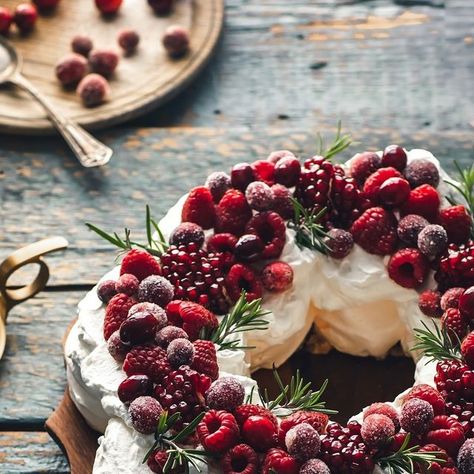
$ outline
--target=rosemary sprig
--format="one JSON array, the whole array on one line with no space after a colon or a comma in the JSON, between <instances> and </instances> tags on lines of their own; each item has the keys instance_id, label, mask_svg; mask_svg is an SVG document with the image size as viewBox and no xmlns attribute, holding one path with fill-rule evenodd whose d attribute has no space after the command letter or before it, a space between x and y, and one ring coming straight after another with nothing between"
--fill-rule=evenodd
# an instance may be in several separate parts
<instances>
[{"instance_id":1,"label":"rosemary sprig","mask_svg":"<svg viewBox=\"0 0 474 474\"><path fill-rule=\"evenodd\" d=\"M261 304L261 299L257 299L247 303L245 290L244 290L230 312L223 317L218 327L210 336L210 340L219 345L219 350L224 350L251 349L251 346L243 346L239 344L239 340L227 340L228 337L235 334L246 332L252 330L267 330L269 322L263 318L270 313L262 309Z\"/></svg>"},{"instance_id":2,"label":"rosemary sprig","mask_svg":"<svg viewBox=\"0 0 474 474\"><path fill-rule=\"evenodd\" d=\"M154 256L160 256L168 247L166 240L157 223L152 217L150 208L147 204L146 209L146 223L147 243L143 244L130 240L131 230L127 228L124 229L125 238L121 238L116 232L110 234L96 226L90 223L85 224L88 228L98 234L100 237L109 242L123 251L127 251L135 247L141 248L147 251ZM159 239L155 239L153 235L154 230L157 234Z\"/></svg>"},{"instance_id":3,"label":"rosemary sprig","mask_svg":"<svg viewBox=\"0 0 474 474\"><path fill-rule=\"evenodd\" d=\"M157 449L161 449L166 450L168 457L163 470L165 474L178 467L184 469L184 472L189 473L189 469L192 465L198 472L202 472L199 463L207 463L206 458L212 455L203 450L184 448L178 445L187 439L195 430L197 426L204 416L205 412L201 413L190 423L180 431L174 434L169 433L171 429L180 418L179 412L168 417L168 412L164 411L160 416L155 434L155 440L152 446L146 454L142 462L146 463L151 454Z\"/></svg>"},{"instance_id":4,"label":"rosemary sprig","mask_svg":"<svg viewBox=\"0 0 474 474\"><path fill-rule=\"evenodd\" d=\"M444 328L440 329L437 324L433 322L434 331L431 329L423 322L424 329L418 328L414 328L415 336L418 341L412 349L414 351L418 350L422 352L431 359L428 361L459 360L463 360L459 349L460 345L460 341L454 342L450 332L449 334Z\"/></svg>"},{"instance_id":5,"label":"rosemary sprig","mask_svg":"<svg viewBox=\"0 0 474 474\"><path fill-rule=\"evenodd\" d=\"M313 411L329 414L336 414L336 411L326 408L326 404L321 398L328 384L328 380L325 381L319 390L315 391L311 390L311 382L306 383L301 376L298 369L296 375L292 376L289 386L284 384L278 372L274 366L273 371L275 380L280 390L280 394L273 400L270 399L267 389L263 394L260 390L259 393L262 405L274 412L277 416L281 417L286 416L300 410Z\"/></svg>"},{"instance_id":6,"label":"rosemary sprig","mask_svg":"<svg viewBox=\"0 0 474 474\"><path fill-rule=\"evenodd\" d=\"M445 182L455 189L463 198L467 206L471 219L471 237L474 238L474 163L469 168L463 169L461 167L455 160L454 163L459 175L459 182L449 180L445 180ZM452 195L446 198L453 205L459 204Z\"/></svg>"},{"instance_id":7,"label":"rosemary sprig","mask_svg":"<svg viewBox=\"0 0 474 474\"><path fill-rule=\"evenodd\" d=\"M380 458L377 462L384 471L390 474L398 474L415 473L415 463L420 464L427 468L429 467L431 463L436 462L440 464L444 464L444 460L436 457L442 454L441 452L432 451L432 452L419 452L419 446L408 447L410 439L410 435L408 434L399 450L391 455Z\"/></svg>"},{"instance_id":8,"label":"rosemary sprig","mask_svg":"<svg viewBox=\"0 0 474 474\"><path fill-rule=\"evenodd\" d=\"M296 231L295 240L298 246L301 248L305 247L319 252L327 255L329 249L324 240L327 235L322 224L320 223L321 219L326 212L325 207L317 213L314 209L312 210L306 209L300 202L293 198L292 199L294 210L294 216L293 220L288 222L288 227Z\"/></svg>"},{"instance_id":9,"label":"rosemary sprig","mask_svg":"<svg viewBox=\"0 0 474 474\"><path fill-rule=\"evenodd\" d=\"M341 121L339 121L336 136L333 141L328 148L325 148L324 142L321 134L318 134L318 142L319 140L318 153L319 155L325 157L326 159L330 159L337 154L343 151L350 146L352 140L349 134L342 135L341 132L342 126Z\"/></svg>"}]
</instances>

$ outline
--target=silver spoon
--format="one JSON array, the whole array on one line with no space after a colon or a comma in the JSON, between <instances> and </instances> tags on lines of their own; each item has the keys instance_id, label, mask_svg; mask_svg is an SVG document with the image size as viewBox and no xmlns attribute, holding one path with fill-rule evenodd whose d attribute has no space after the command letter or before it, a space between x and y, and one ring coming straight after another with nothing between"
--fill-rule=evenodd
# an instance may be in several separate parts
<instances>
[{"instance_id":1,"label":"silver spoon","mask_svg":"<svg viewBox=\"0 0 474 474\"><path fill-rule=\"evenodd\" d=\"M43 94L38 91L21 73L22 58L11 44L0 36L0 84L5 83L13 84L27 91L42 105L51 121L64 138L80 162L85 167L92 167L105 165L110 159L113 153L111 149L93 137L80 126L62 115Z\"/></svg>"}]
</instances>

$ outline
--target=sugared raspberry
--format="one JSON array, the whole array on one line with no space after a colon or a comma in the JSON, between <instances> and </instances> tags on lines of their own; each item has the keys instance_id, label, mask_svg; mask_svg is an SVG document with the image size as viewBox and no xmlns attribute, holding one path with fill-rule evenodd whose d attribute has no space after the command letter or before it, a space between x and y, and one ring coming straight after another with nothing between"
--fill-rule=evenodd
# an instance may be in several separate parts
<instances>
[{"instance_id":1,"label":"sugared raspberry","mask_svg":"<svg viewBox=\"0 0 474 474\"><path fill-rule=\"evenodd\" d=\"M98 284L97 290L97 294L99 298L103 303L107 304L113 296L117 295L116 286L116 282L113 280L104 280Z\"/></svg>"},{"instance_id":2,"label":"sugared raspberry","mask_svg":"<svg viewBox=\"0 0 474 474\"><path fill-rule=\"evenodd\" d=\"M279 439L281 444L284 445L286 433L292 428L302 423L306 423L310 425L321 435L325 433L328 420L328 415L318 412L300 410L282 419L279 428Z\"/></svg>"},{"instance_id":3,"label":"sugared raspberry","mask_svg":"<svg viewBox=\"0 0 474 474\"><path fill-rule=\"evenodd\" d=\"M407 155L404 149L397 145L389 145L384 149L381 161L383 167L392 167L400 171L404 170L407 164Z\"/></svg>"},{"instance_id":4,"label":"sugared raspberry","mask_svg":"<svg viewBox=\"0 0 474 474\"><path fill-rule=\"evenodd\" d=\"M138 290L138 299L141 301L151 302L163 307L164 307L173 299L174 291L173 285L164 277L157 275L152 275L141 281Z\"/></svg>"},{"instance_id":5,"label":"sugared raspberry","mask_svg":"<svg viewBox=\"0 0 474 474\"><path fill-rule=\"evenodd\" d=\"M303 465L299 471L299 474L331 474L329 467L320 459L311 459Z\"/></svg>"},{"instance_id":6,"label":"sugared raspberry","mask_svg":"<svg viewBox=\"0 0 474 474\"><path fill-rule=\"evenodd\" d=\"M424 217L414 214L409 214L404 217L399 221L397 231L399 238L405 243L416 248L418 240L418 235L429 223Z\"/></svg>"},{"instance_id":7,"label":"sugared raspberry","mask_svg":"<svg viewBox=\"0 0 474 474\"><path fill-rule=\"evenodd\" d=\"M248 262L253 262L258 260L262 257L262 253L264 249L264 245L261 239L257 235L251 234L245 234L240 237L235 245L234 252L235 259L239 261Z\"/></svg>"},{"instance_id":8,"label":"sugared raspberry","mask_svg":"<svg viewBox=\"0 0 474 474\"><path fill-rule=\"evenodd\" d=\"M268 418L272 422L276 430L278 427L278 422L276 416L269 410L260 405L248 404L249 403L238 406L234 411L234 415L238 423L241 428L246 420L251 416L262 416ZM284 442L284 436L289 429L297 424L301 422L306 422L303 420L293 424L289 423L287 427L286 431L284 431L283 438L282 442Z\"/></svg>"},{"instance_id":9,"label":"sugared raspberry","mask_svg":"<svg viewBox=\"0 0 474 474\"><path fill-rule=\"evenodd\" d=\"M71 47L72 51L83 56L87 58L90 52L93 48L93 43L90 37L83 35L75 35L71 42Z\"/></svg>"},{"instance_id":10,"label":"sugared raspberry","mask_svg":"<svg viewBox=\"0 0 474 474\"><path fill-rule=\"evenodd\" d=\"M212 380L216 380L219 375L219 369L217 361L216 348L213 342L205 340L199 340L194 341L194 359L191 368L202 374L207 375Z\"/></svg>"},{"instance_id":11,"label":"sugared raspberry","mask_svg":"<svg viewBox=\"0 0 474 474\"><path fill-rule=\"evenodd\" d=\"M470 368L474 370L474 330L466 336L462 342L461 347L461 352L465 361Z\"/></svg>"},{"instance_id":12,"label":"sugared raspberry","mask_svg":"<svg viewBox=\"0 0 474 474\"><path fill-rule=\"evenodd\" d=\"M447 233L443 227L439 225L434 224L430 224L421 230L418 236L418 247L422 253L428 257L428 258L433 259L444 251L447 245L448 241Z\"/></svg>"},{"instance_id":13,"label":"sugared raspberry","mask_svg":"<svg viewBox=\"0 0 474 474\"><path fill-rule=\"evenodd\" d=\"M124 274L120 276L115 285L116 293L123 293L132 296L136 294L139 285L139 281L135 275L129 274Z\"/></svg>"},{"instance_id":14,"label":"sugared raspberry","mask_svg":"<svg viewBox=\"0 0 474 474\"><path fill-rule=\"evenodd\" d=\"M169 239L171 245L179 246L180 245L186 245L190 243L195 243L198 248L202 247L205 237L203 229L199 225L192 222L182 222L179 226L175 228L171 234Z\"/></svg>"},{"instance_id":15,"label":"sugared raspberry","mask_svg":"<svg viewBox=\"0 0 474 474\"><path fill-rule=\"evenodd\" d=\"M7 8L2 6L0 8L0 34L4 35L8 35L11 25L13 21L13 15L11 11Z\"/></svg>"},{"instance_id":16,"label":"sugared raspberry","mask_svg":"<svg viewBox=\"0 0 474 474\"><path fill-rule=\"evenodd\" d=\"M292 456L285 451L279 448L272 448L267 452L264 460L262 474L298 474L299 470L299 464L297 460Z\"/></svg>"},{"instance_id":17,"label":"sugared raspberry","mask_svg":"<svg viewBox=\"0 0 474 474\"><path fill-rule=\"evenodd\" d=\"M167 52L171 57L176 58L180 57L186 54L190 47L190 38L188 30L181 26L177 25L171 25L166 29L162 38L162 42L163 46Z\"/></svg>"},{"instance_id":18,"label":"sugared raspberry","mask_svg":"<svg viewBox=\"0 0 474 474\"><path fill-rule=\"evenodd\" d=\"M424 400L416 398L413 398L406 401L401 410L400 421L401 427L406 431L415 435L422 435L429 430L434 417L434 410L430 403Z\"/></svg>"},{"instance_id":19,"label":"sugared raspberry","mask_svg":"<svg viewBox=\"0 0 474 474\"><path fill-rule=\"evenodd\" d=\"M77 93L82 101L83 105L87 107L93 107L102 104L108 96L110 92L110 88L106 79L100 75L92 73L93 74L87 74L80 82L76 90Z\"/></svg>"},{"instance_id":20,"label":"sugared raspberry","mask_svg":"<svg viewBox=\"0 0 474 474\"><path fill-rule=\"evenodd\" d=\"M261 181L254 181L249 184L246 189L245 194L247 201L252 209L259 211L264 211L269 209L272 207L273 199L273 194L271 188L265 183Z\"/></svg>"},{"instance_id":21,"label":"sugared raspberry","mask_svg":"<svg viewBox=\"0 0 474 474\"><path fill-rule=\"evenodd\" d=\"M468 288L460 295L458 304L460 311L466 319L470 320L474 320L474 285Z\"/></svg>"},{"instance_id":22,"label":"sugared raspberry","mask_svg":"<svg viewBox=\"0 0 474 474\"><path fill-rule=\"evenodd\" d=\"M437 318L441 316L443 312L440 305L441 299L441 293L437 291L433 290L426 290L419 295L418 304L419 309L427 316Z\"/></svg>"},{"instance_id":23,"label":"sugared raspberry","mask_svg":"<svg viewBox=\"0 0 474 474\"><path fill-rule=\"evenodd\" d=\"M16 25L22 34L29 33L34 27L37 20L38 15L37 10L34 5L23 3L16 6L14 13L13 20Z\"/></svg>"},{"instance_id":24,"label":"sugared raspberry","mask_svg":"<svg viewBox=\"0 0 474 474\"><path fill-rule=\"evenodd\" d=\"M130 273L136 276L140 281L151 275L161 275L161 269L157 260L150 254L144 250L136 249L131 249L124 257L121 263L120 274Z\"/></svg>"},{"instance_id":25,"label":"sugared raspberry","mask_svg":"<svg viewBox=\"0 0 474 474\"><path fill-rule=\"evenodd\" d=\"M134 52L139 44L140 38L139 34L135 30L131 29L125 29L120 32L117 39L119 46L127 53L125 54L130 54Z\"/></svg>"},{"instance_id":26,"label":"sugared raspberry","mask_svg":"<svg viewBox=\"0 0 474 474\"><path fill-rule=\"evenodd\" d=\"M148 0L148 3L157 15L166 15L170 13L171 12L174 1L175 0Z\"/></svg>"},{"instance_id":27,"label":"sugared raspberry","mask_svg":"<svg viewBox=\"0 0 474 474\"><path fill-rule=\"evenodd\" d=\"M224 411L211 410L206 413L201 421L196 428L196 432L202 445L207 451L215 453L222 453L229 449L237 443L239 438L239 428L233 415Z\"/></svg>"},{"instance_id":28,"label":"sugared raspberry","mask_svg":"<svg viewBox=\"0 0 474 474\"><path fill-rule=\"evenodd\" d=\"M379 168L381 167L381 159L377 153L373 152L364 152L359 154L358 154L353 158L351 159L349 172L350 176L354 178L359 185L362 186L366 179Z\"/></svg>"},{"instance_id":29,"label":"sugared raspberry","mask_svg":"<svg viewBox=\"0 0 474 474\"><path fill-rule=\"evenodd\" d=\"M289 453L299 461L303 462L315 457L319 454L321 442L318 432L310 425L306 423L302 423L292 428L286 433L285 440L285 445Z\"/></svg>"},{"instance_id":30,"label":"sugared raspberry","mask_svg":"<svg viewBox=\"0 0 474 474\"><path fill-rule=\"evenodd\" d=\"M55 73L58 80L65 86L71 86L76 84L87 74L87 60L83 56L73 53L62 58L55 66Z\"/></svg>"},{"instance_id":31,"label":"sugared raspberry","mask_svg":"<svg viewBox=\"0 0 474 474\"><path fill-rule=\"evenodd\" d=\"M474 474L474 439L466 440L459 450L457 458L457 465L461 473L462 474Z\"/></svg>"},{"instance_id":32,"label":"sugared raspberry","mask_svg":"<svg viewBox=\"0 0 474 474\"><path fill-rule=\"evenodd\" d=\"M362 424L361 431L361 435L365 443L369 446L378 447L386 445L391 437L395 434L395 426L390 418L381 414L372 414L365 418Z\"/></svg>"},{"instance_id":33,"label":"sugared raspberry","mask_svg":"<svg viewBox=\"0 0 474 474\"><path fill-rule=\"evenodd\" d=\"M454 418L443 415L434 417L429 431L425 436L425 440L429 443L435 444L443 449L451 456L456 456L465 439L464 432L461 423Z\"/></svg>"},{"instance_id":34,"label":"sugared raspberry","mask_svg":"<svg viewBox=\"0 0 474 474\"><path fill-rule=\"evenodd\" d=\"M124 403L129 403L139 397L149 395L152 390L153 384L149 378L145 375L132 375L121 382L118 388L117 393L119 399Z\"/></svg>"},{"instance_id":35,"label":"sugared raspberry","mask_svg":"<svg viewBox=\"0 0 474 474\"><path fill-rule=\"evenodd\" d=\"M398 177L398 178L402 177L399 171L392 167L385 167L377 170L368 177L365 182L363 188L364 193L367 198L376 203L378 198L380 187L384 182L390 178Z\"/></svg>"},{"instance_id":36,"label":"sugared raspberry","mask_svg":"<svg viewBox=\"0 0 474 474\"><path fill-rule=\"evenodd\" d=\"M174 326L167 326L157 332L156 337L156 341L159 346L165 349L167 348L171 341L179 338L183 338L187 339L189 337L187 333L181 328Z\"/></svg>"},{"instance_id":37,"label":"sugared raspberry","mask_svg":"<svg viewBox=\"0 0 474 474\"><path fill-rule=\"evenodd\" d=\"M119 9L122 3L122 0L95 0L95 3L100 12L106 15L110 15L116 13Z\"/></svg>"},{"instance_id":38,"label":"sugared raspberry","mask_svg":"<svg viewBox=\"0 0 474 474\"><path fill-rule=\"evenodd\" d=\"M143 374L148 376L153 381L157 383L161 382L164 377L172 370L167 359L166 351L159 347L151 345L137 346L128 353L123 364L123 369L128 376L135 375L139 375Z\"/></svg>"},{"instance_id":39,"label":"sugared raspberry","mask_svg":"<svg viewBox=\"0 0 474 474\"><path fill-rule=\"evenodd\" d=\"M409 184L405 179L397 177L393 177L386 180L381 184L379 189L378 196L379 201L384 205L390 207L396 207L400 205L405 202L408 198L410 193L410 188Z\"/></svg>"},{"instance_id":40,"label":"sugared raspberry","mask_svg":"<svg viewBox=\"0 0 474 474\"><path fill-rule=\"evenodd\" d=\"M122 341L120 337L120 332L121 331L117 330L110 336L107 342L107 347L108 351L113 358L118 362L123 362L128 352L131 348L131 345Z\"/></svg>"},{"instance_id":41,"label":"sugared raspberry","mask_svg":"<svg viewBox=\"0 0 474 474\"><path fill-rule=\"evenodd\" d=\"M137 432L144 434L150 434L155 432L160 416L163 412L163 408L157 400L150 396L141 396L132 401L129 407L129 413L132 425Z\"/></svg>"},{"instance_id":42,"label":"sugared raspberry","mask_svg":"<svg viewBox=\"0 0 474 474\"><path fill-rule=\"evenodd\" d=\"M231 178L227 173L218 171L210 174L206 180L205 184L209 189L213 197L215 203L218 203L227 190L231 188Z\"/></svg>"},{"instance_id":43,"label":"sugared raspberry","mask_svg":"<svg viewBox=\"0 0 474 474\"><path fill-rule=\"evenodd\" d=\"M181 216L183 222L192 222L199 225L204 229L208 229L214 226L216 216L216 212L214 206L213 198L207 187L200 186L192 189L189 193L184 203Z\"/></svg>"},{"instance_id":44,"label":"sugared raspberry","mask_svg":"<svg viewBox=\"0 0 474 474\"><path fill-rule=\"evenodd\" d=\"M255 176L255 180L264 182L271 186L274 184L274 177L275 165L269 161L265 160L257 160L251 164L252 169Z\"/></svg>"},{"instance_id":45,"label":"sugared raspberry","mask_svg":"<svg viewBox=\"0 0 474 474\"><path fill-rule=\"evenodd\" d=\"M238 444L229 450L222 459L221 464L224 474L258 474L259 459L257 453L249 446L245 444Z\"/></svg>"},{"instance_id":46,"label":"sugared raspberry","mask_svg":"<svg viewBox=\"0 0 474 474\"><path fill-rule=\"evenodd\" d=\"M472 218L465 207L461 205L456 205L440 210L439 220L440 224L444 227L447 232L449 242L459 245L465 243L469 240L472 223Z\"/></svg>"},{"instance_id":47,"label":"sugared raspberry","mask_svg":"<svg viewBox=\"0 0 474 474\"><path fill-rule=\"evenodd\" d=\"M417 159L410 162L406 167L404 174L413 189L424 184L432 186L436 188L438 186L440 178L438 169L434 163L425 159Z\"/></svg>"},{"instance_id":48,"label":"sugared raspberry","mask_svg":"<svg viewBox=\"0 0 474 474\"><path fill-rule=\"evenodd\" d=\"M248 204L244 194L240 191L235 189L231 189L226 191L216 208L216 224L215 229L217 233L230 233L239 236L244 232L245 226L253 214Z\"/></svg>"},{"instance_id":49,"label":"sugared raspberry","mask_svg":"<svg viewBox=\"0 0 474 474\"><path fill-rule=\"evenodd\" d=\"M274 178L276 182L284 185L288 187L292 187L296 185L298 181L301 171L301 166L299 161L295 157L289 156L285 156L279 160L275 165L274 172Z\"/></svg>"},{"instance_id":50,"label":"sugared raspberry","mask_svg":"<svg viewBox=\"0 0 474 474\"><path fill-rule=\"evenodd\" d=\"M399 417L397 411L391 404L378 402L374 403L365 409L363 413L363 419L365 420L368 416L376 414L385 416L389 418L392 422L397 432L400 427Z\"/></svg>"},{"instance_id":51,"label":"sugared raspberry","mask_svg":"<svg viewBox=\"0 0 474 474\"><path fill-rule=\"evenodd\" d=\"M291 219L294 215L294 208L292 200L292 194L290 190L286 187L282 185L278 184L274 184L271 188L273 196L272 210L278 213L284 220Z\"/></svg>"},{"instance_id":52,"label":"sugared raspberry","mask_svg":"<svg viewBox=\"0 0 474 474\"><path fill-rule=\"evenodd\" d=\"M210 408L218 410L232 411L243 403L245 395L245 390L241 383L235 377L222 377L213 382L213 383L205 395L206 403Z\"/></svg>"},{"instance_id":53,"label":"sugared raspberry","mask_svg":"<svg viewBox=\"0 0 474 474\"><path fill-rule=\"evenodd\" d=\"M277 444L277 430L274 424L266 416L252 415L243 424L241 428L241 434L244 441L258 451L265 451Z\"/></svg>"},{"instance_id":54,"label":"sugared raspberry","mask_svg":"<svg viewBox=\"0 0 474 474\"><path fill-rule=\"evenodd\" d=\"M440 204L440 197L435 188L427 184L424 184L412 190L408 199L401 208L402 215L413 214L417 214L422 216L432 222L437 217Z\"/></svg>"},{"instance_id":55,"label":"sugared raspberry","mask_svg":"<svg viewBox=\"0 0 474 474\"><path fill-rule=\"evenodd\" d=\"M365 211L352 225L351 232L356 243L369 253L381 255L392 254L397 246L396 218L393 214L380 207L374 207Z\"/></svg>"},{"instance_id":56,"label":"sugared raspberry","mask_svg":"<svg viewBox=\"0 0 474 474\"><path fill-rule=\"evenodd\" d=\"M260 212L252 217L247 224L245 232L258 235L265 245L262 255L263 259L278 258L280 255L286 242L286 226L284 221L279 214L272 211L265 212Z\"/></svg>"},{"instance_id":57,"label":"sugared raspberry","mask_svg":"<svg viewBox=\"0 0 474 474\"><path fill-rule=\"evenodd\" d=\"M405 397L406 400L410 399L415 398L421 399L427 401L433 408L435 416L444 414L446 409L446 404L444 399L442 395L434 388L429 385L425 384L421 384L413 387Z\"/></svg>"},{"instance_id":58,"label":"sugared raspberry","mask_svg":"<svg viewBox=\"0 0 474 474\"><path fill-rule=\"evenodd\" d=\"M91 68L94 72L108 78L110 76L114 73L119 61L119 57L117 53L113 50L109 49L95 49L90 52L89 57L89 63Z\"/></svg>"},{"instance_id":59,"label":"sugared raspberry","mask_svg":"<svg viewBox=\"0 0 474 474\"><path fill-rule=\"evenodd\" d=\"M388 265L388 273L391 279L401 286L408 288L417 288L423 284L429 272L429 264L425 256L417 249L406 248L400 250L391 256Z\"/></svg>"},{"instance_id":60,"label":"sugared raspberry","mask_svg":"<svg viewBox=\"0 0 474 474\"><path fill-rule=\"evenodd\" d=\"M287 150L277 150L272 152L268 155L267 160L268 161L276 165L282 158L286 157L290 157L295 158L295 156L291 151Z\"/></svg>"},{"instance_id":61,"label":"sugared raspberry","mask_svg":"<svg viewBox=\"0 0 474 474\"><path fill-rule=\"evenodd\" d=\"M231 172L231 181L232 187L236 188L244 192L249 183L255 180L254 171L249 163L238 163L232 167Z\"/></svg>"},{"instance_id":62,"label":"sugared raspberry","mask_svg":"<svg viewBox=\"0 0 474 474\"><path fill-rule=\"evenodd\" d=\"M458 287L448 289L442 296L441 299L441 307L444 312L449 308L458 308L459 303L459 299L465 290L464 288Z\"/></svg>"},{"instance_id":63,"label":"sugared raspberry","mask_svg":"<svg viewBox=\"0 0 474 474\"><path fill-rule=\"evenodd\" d=\"M129 309L136 303L136 300L129 296L124 294L117 294L111 298L111 299L107 305L104 319L103 332L105 340L108 340L113 333L120 328L121 324L125 321L128 316Z\"/></svg>"},{"instance_id":64,"label":"sugared raspberry","mask_svg":"<svg viewBox=\"0 0 474 474\"><path fill-rule=\"evenodd\" d=\"M194 355L194 347L192 343L186 338L177 338L170 342L167 348L167 354L168 360L173 368L177 368L183 365L191 365L193 361Z\"/></svg>"},{"instance_id":65,"label":"sugared raspberry","mask_svg":"<svg viewBox=\"0 0 474 474\"><path fill-rule=\"evenodd\" d=\"M448 308L444 313L441 320L442 327L446 330L454 344L459 340L462 340L467 333L468 327L467 321L466 321L457 308Z\"/></svg>"},{"instance_id":66,"label":"sugared raspberry","mask_svg":"<svg viewBox=\"0 0 474 474\"><path fill-rule=\"evenodd\" d=\"M263 269L261 276L263 285L266 290L276 292L280 292L288 290L292 286L294 273L290 265L285 262L279 261L268 263Z\"/></svg>"},{"instance_id":67,"label":"sugared raspberry","mask_svg":"<svg viewBox=\"0 0 474 474\"><path fill-rule=\"evenodd\" d=\"M326 245L328 253L332 258L341 259L347 256L351 251L354 245L353 237L351 233L345 230L341 229L330 229L324 241Z\"/></svg>"},{"instance_id":68,"label":"sugared raspberry","mask_svg":"<svg viewBox=\"0 0 474 474\"><path fill-rule=\"evenodd\" d=\"M235 303L244 289L246 292L247 300L251 301L262 297L262 286L254 271L248 266L241 264L234 264L230 269L225 279L225 285L229 298Z\"/></svg>"}]
</instances>

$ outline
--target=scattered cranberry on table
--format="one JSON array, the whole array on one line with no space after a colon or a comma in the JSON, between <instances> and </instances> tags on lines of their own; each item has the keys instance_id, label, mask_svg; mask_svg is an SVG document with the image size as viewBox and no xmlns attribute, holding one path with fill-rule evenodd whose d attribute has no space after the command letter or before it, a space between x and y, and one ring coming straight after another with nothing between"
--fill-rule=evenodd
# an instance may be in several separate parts
<instances>
[{"instance_id":1,"label":"scattered cranberry on table","mask_svg":"<svg viewBox=\"0 0 474 474\"><path fill-rule=\"evenodd\" d=\"M63 86L68 86L75 85L86 75L88 66L87 60L82 56L78 54L72 53L61 59L57 64L55 70L56 76Z\"/></svg>"},{"instance_id":2,"label":"scattered cranberry on table","mask_svg":"<svg viewBox=\"0 0 474 474\"><path fill-rule=\"evenodd\" d=\"M5 7L0 7L0 34L5 35L9 34L10 27L13 21L13 15L11 11L7 8Z\"/></svg>"},{"instance_id":3,"label":"scattered cranberry on table","mask_svg":"<svg viewBox=\"0 0 474 474\"><path fill-rule=\"evenodd\" d=\"M122 0L95 0L95 3L97 7L101 13L107 15L114 14L120 9L122 2Z\"/></svg>"},{"instance_id":4,"label":"scattered cranberry on table","mask_svg":"<svg viewBox=\"0 0 474 474\"><path fill-rule=\"evenodd\" d=\"M32 0L33 2L39 10L44 11L48 11L53 9L59 4L60 0Z\"/></svg>"},{"instance_id":5,"label":"scattered cranberry on table","mask_svg":"<svg viewBox=\"0 0 474 474\"><path fill-rule=\"evenodd\" d=\"M135 30L127 29L120 32L118 36L118 43L120 47L124 50L126 54L130 54L134 52L139 44L140 38L138 34Z\"/></svg>"},{"instance_id":6,"label":"scattered cranberry on table","mask_svg":"<svg viewBox=\"0 0 474 474\"><path fill-rule=\"evenodd\" d=\"M92 39L85 35L76 35L71 42L71 47L72 51L85 57L88 57L90 52L93 48L93 44Z\"/></svg>"},{"instance_id":7,"label":"scattered cranberry on table","mask_svg":"<svg viewBox=\"0 0 474 474\"><path fill-rule=\"evenodd\" d=\"M174 2L174 0L148 0L148 3L157 15L166 15L170 13L172 9Z\"/></svg>"},{"instance_id":8,"label":"scattered cranberry on table","mask_svg":"<svg viewBox=\"0 0 474 474\"><path fill-rule=\"evenodd\" d=\"M119 57L117 53L113 50L109 49L95 49L90 52L89 57L89 63L92 71L105 77L111 76L115 70L117 66L119 61Z\"/></svg>"},{"instance_id":9,"label":"scattered cranberry on table","mask_svg":"<svg viewBox=\"0 0 474 474\"><path fill-rule=\"evenodd\" d=\"M36 7L33 5L24 3L18 5L15 10L14 15L14 21L21 33L25 34L30 32L34 28L38 15Z\"/></svg>"},{"instance_id":10,"label":"scattered cranberry on table","mask_svg":"<svg viewBox=\"0 0 474 474\"><path fill-rule=\"evenodd\" d=\"M106 79L102 76L98 74L89 74L83 78L79 84L77 89L77 93L86 107L91 107L96 106L104 102L110 91L109 85Z\"/></svg>"},{"instance_id":11,"label":"scattered cranberry on table","mask_svg":"<svg viewBox=\"0 0 474 474\"><path fill-rule=\"evenodd\" d=\"M166 30L163 36L162 41L164 47L167 52L171 57L176 58L180 57L187 53L189 49L190 40L188 31L184 28L178 25L170 25Z\"/></svg>"}]
</instances>

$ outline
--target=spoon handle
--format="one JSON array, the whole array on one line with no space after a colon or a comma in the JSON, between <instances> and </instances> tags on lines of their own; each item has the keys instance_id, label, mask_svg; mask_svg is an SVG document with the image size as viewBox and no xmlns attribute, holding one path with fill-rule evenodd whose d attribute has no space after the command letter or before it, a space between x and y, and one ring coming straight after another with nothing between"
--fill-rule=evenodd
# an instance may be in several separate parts
<instances>
[{"instance_id":1,"label":"spoon handle","mask_svg":"<svg viewBox=\"0 0 474 474\"><path fill-rule=\"evenodd\" d=\"M10 81L30 93L43 107L47 113L50 119L69 145L81 164L85 167L92 167L105 165L110 159L113 153L111 149L93 137L80 126L62 115L51 103L30 81L20 74L16 74Z\"/></svg>"}]
</instances>

